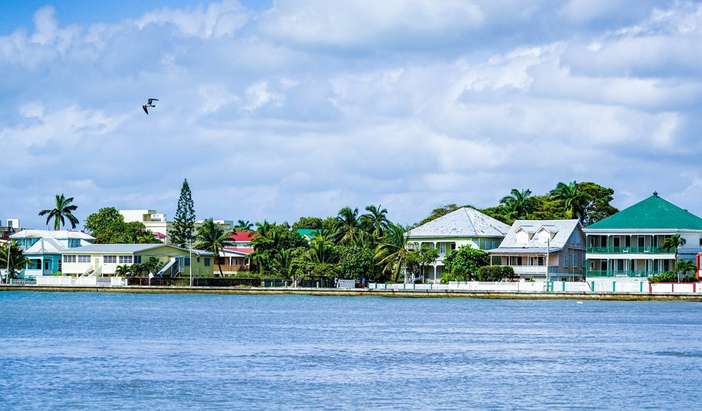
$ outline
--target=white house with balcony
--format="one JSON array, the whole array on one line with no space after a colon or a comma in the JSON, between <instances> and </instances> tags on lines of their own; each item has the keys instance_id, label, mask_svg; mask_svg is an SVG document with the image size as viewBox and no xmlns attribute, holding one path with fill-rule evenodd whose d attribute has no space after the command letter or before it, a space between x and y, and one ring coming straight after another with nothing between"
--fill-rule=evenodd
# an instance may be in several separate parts
<instances>
[{"instance_id":1,"label":"white house with balcony","mask_svg":"<svg viewBox=\"0 0 702 411\"><path fill-rule=\"evenodd\" d=\"M572 220L516 220L499 246L489 251L492 264L511 266L520 279L543 279L547 277L553 280L575 280L584 278L585 242L583 228L578 219Z\"/></svg>"},{"instance_id":2,"label":"white house with balcony","mask_svg":"<svg viewBox=\"0 0 702 411\"><path fill-rule=\"evenodd\" d=\"M440 282L443 272L443 260L447 253L454 249L466 245L486 250L497 247L509 230L509 226L471 207L463 207L412 229L407 234L408 248L415 249L422 247L437 248L439 254L438 258L430 266L425 268L424 281L433 283Z\"/></svg>"}]
</instances>

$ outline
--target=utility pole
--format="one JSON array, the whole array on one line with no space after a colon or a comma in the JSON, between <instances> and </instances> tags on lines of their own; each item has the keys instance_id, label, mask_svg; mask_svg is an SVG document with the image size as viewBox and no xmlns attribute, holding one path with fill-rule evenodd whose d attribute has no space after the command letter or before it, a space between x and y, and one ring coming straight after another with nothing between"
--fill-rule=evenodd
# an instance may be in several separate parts
<instances>
[{"instance_id":1,"label":"utility pole","mask_svg":"<svg viewBox=\"0 0 702 411\"><path fill-rule=\"evenodd\" d=\"M549 267L550 247L550 233L546 233L548 234L547 242L546 257L546 263L545 261L546 269L546 290L548 293L549 289L550 276L549 273Z\"/></svg>"},{"instance_id":2,"label":"utility pole","mask_svg":"<svg viewBox=\"0 0 702 411\"><path fill-rule=\"evenodd\" d=\"M192 257L192 238L189 238L189 261L190 287L193 287L193 281L192 264L193 266Z\"/></svg>"}]
</instances>

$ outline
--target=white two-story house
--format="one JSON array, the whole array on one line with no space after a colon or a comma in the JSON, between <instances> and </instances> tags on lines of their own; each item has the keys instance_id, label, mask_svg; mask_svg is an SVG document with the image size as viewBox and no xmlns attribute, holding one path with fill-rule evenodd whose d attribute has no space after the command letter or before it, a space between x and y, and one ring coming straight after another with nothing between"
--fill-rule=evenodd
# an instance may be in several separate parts
<instances>
[{"instance_id":1,"label":"white two-story house","mask_svg":"<svg viewBox=\"0 0 702 411\"><path fill-rule=\"evenodd\" d=\"M484 250L489 250L497 247L510 229L509 226L471 207L463 207L443 216L412 229L408 233L408 247L414 249L421 247L438 248L439 257L430 266L425 268L424 281L433 283L440 282L443 272L443 259L448 252L461 246L467 245Z\"/></svg>"}]
</instances>

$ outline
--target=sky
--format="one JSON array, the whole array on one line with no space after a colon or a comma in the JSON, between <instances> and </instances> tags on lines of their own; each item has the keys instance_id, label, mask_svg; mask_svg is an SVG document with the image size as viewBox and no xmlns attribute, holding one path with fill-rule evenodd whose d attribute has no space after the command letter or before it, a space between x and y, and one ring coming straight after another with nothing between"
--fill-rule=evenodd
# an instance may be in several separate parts
<instances>
[{"instance_id":1,"label":"sky","mask_svg":"<svg viewBox=\"0 0 702 411\"><path fill-rule=\"evenodd\" d=\"M561 181L593 181L615 189L615 205L623 208L657 191L664 197L702 216L702 186L700 130L702 103L702 2L663 1L591 0L550 1L502 0L367 0L329 2L325 0L223 1L149 1L53 2L29 0L0 2L0 218L20 217L25 226L43 227L38 210L51 207L56 192L75 197L80 219L102 207L158 209L173 217L183 178L189 179L198 218L292 221L303 215L333 216L341 208L383 204L391 219L409 225L444 203L493 206L514 187L543 194ZM161 99L149 116L140 107L149 96Z\"/></svg>"}]
</instances>

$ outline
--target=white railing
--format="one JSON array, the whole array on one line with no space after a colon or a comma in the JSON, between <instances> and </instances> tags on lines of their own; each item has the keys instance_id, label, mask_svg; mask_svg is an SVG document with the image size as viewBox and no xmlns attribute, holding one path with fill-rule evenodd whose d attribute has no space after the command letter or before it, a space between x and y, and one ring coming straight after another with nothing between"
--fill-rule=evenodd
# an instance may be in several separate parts
<instances>
[{"instance_id":1,"label":"white railing","mask_svg":"<svg viewBox=\"0 0 702 411\"><path fill-rule=\"evenodd\" d=\"M63 286L82 287L102 287L123 286L127 286L127 279L120 277L97 277L93 276L85 277L57 276L43 276L41 277L36 277L36 285L41 286L55 286L59 287Z\"/></svg>"}]
</instances>

